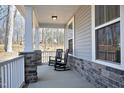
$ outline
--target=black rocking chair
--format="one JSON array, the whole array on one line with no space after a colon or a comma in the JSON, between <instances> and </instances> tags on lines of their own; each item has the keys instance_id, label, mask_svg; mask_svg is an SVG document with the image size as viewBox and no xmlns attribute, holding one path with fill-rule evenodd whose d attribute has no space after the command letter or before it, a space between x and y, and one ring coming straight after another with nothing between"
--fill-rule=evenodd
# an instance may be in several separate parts
<instances>
[{"instance_id":1,"label":"black rocking chair","mask_svg":"<svg viewBox=\"0 0 124 93\"><path fill-rule=\"evenodd\" d=\"M54 67L56 71L62 71L65 70L63 71L70 70L67 66L68 53L69 52L68 48L65 52L64 56L64 60L59 61L55 61Z\"/></svg>"},{"instance_id":2,"label":"black rocking chair","mask_svg":"<svg viewBox=\"0 0 124 93\"><path fill-rule=\"evenodd\" d=\"M63 49L57 49L56 52L56 56L55 57L51 56L49 56L49 64L47 65L51 66L52 65L53 66L54 65L56 61L61 61L62 59L62 57Z\"/></svg>"}]
</instances>

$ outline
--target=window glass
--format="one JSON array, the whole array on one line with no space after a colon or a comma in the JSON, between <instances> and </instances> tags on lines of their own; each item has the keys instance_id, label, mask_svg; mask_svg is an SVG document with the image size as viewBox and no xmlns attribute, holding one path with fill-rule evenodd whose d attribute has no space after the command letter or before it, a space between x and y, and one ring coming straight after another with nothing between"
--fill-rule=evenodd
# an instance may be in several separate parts
<instances>
[{"instance_id":1,"label":"window glass","mask_svg":"<svg viewBox=\"0 0 124 93\"><path fill-rule=\"evenodd\" d=\"M71 39L68 41L69 47L69 53L72 54L73 54L73 39Z\"/></svg>"},{"instance_id":2,"label":"window glass","mask_svg":"<svg viewBox=\"0 0 124 93\"><path fill-rule=\"evenodd\" d=\"M99 5L95 6L95 26L98 26L103 24L107 22L117 18L120 17L120 6L118 5Z\"/></svg>"},{"instance_id":3,"label":"window glass","mask_svg":"<svg viewBox=\"0 0 124 93\"><path fill-rule=\"evenodd\" d=\"M97 30L96 31L96 58L99 59L106 60L114 62L118 62L119 64L120 60L120 22L119 22L112 24Z\"/></svg>"}]
</instances>

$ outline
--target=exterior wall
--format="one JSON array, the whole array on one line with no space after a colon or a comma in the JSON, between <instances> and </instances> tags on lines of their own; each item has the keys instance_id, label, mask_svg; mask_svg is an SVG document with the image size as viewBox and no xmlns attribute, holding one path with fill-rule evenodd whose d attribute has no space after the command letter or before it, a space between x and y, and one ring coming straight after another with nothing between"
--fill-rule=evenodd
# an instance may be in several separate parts
<instances>
[{"instance_id":1,"label":"exterior wall","mask_svg":"<svg viewBox=\"0 0 124 93\"><path fill-rule=\"evenodd\" d=\"M81 75L87 79L85 80L87 80L93 84L97 87L101 87L105 88L106 87L113 88L117 87L122 88L120 87L124 88L124 71L122 70L117 69L107 66L99 64L89 61L77 58L70 55L68 60L68 64L71 69L76 71Z\"/></svg>"},{"instance_id":2,"label":"exterior wall","mask_svg":"<svg viewBox=\"0 0 124 93\"><path fill-rule=\"evenodd\" d=\"M74 44L75 48L75 56L77 56L77 57L89 60L93 59L92 58L92 41L91 37L92 39L91 34L91 6L85 5L83 6L81 6L79 10L76 12L75 17L75 37L74 35L75 39L75 46Z\"/></svg>"},{"instance_id":3,"label":"exterior wall","mask_svg":"<svg viewBox=\"0 0 124 93\"><path fill-rule=\"evenodd\" d=\"M92 24L94 24L93 21L94 16L93 16L92 12L93 12L91 8L93 6L81 6L79 10L76 12L75 17L75 46L75 56L69 55L68 64L71 69L76 71L80 73L79 74L86 78L86 80L87 80L92 83L97 87L120 87L124 88L124 74L123 65L122 67L123 62L121 62L121 65L110 63L106 61L104 65L103 62L97 62L97 61L92 59L93 56L95 52L94 48L92 48L92 45L96 43L94 42L96 41L92 42L92 37L94 37L92 32L93 27ZM123 16L122 17L123 12L121 11L121 20ZM121 10L123 10L124 8L122 7L121 6ZM123 27L121 23L121 28ZM123 22L123 21L124 20L120 21ZM123 31L122 29L121 32ZM123 41L122 44L123 46Z\"/></svg>"}]
</instances>

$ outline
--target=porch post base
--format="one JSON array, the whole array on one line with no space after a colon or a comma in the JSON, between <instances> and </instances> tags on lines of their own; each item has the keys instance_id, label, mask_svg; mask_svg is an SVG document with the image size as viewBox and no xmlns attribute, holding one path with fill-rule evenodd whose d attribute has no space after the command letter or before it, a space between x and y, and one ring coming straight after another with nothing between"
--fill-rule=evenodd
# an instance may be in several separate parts
<instances>
[{"instance_id":1,"label":"porch post base","mask_svg":"<svg viewBox=\"0 0 124 93\"><path fill-rule=\"evenodd\" d=\"M24 55L25 67L25 83L28 83L37 82L38 78L37 73L37 66L35 62L36 62L35 52L20 52L19 55Z\"/></svg>"}]
</instances>

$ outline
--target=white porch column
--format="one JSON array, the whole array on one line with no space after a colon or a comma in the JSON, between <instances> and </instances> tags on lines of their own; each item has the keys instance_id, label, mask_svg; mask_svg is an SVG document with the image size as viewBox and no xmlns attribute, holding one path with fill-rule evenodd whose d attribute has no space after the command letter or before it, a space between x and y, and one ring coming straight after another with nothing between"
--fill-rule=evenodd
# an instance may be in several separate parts
<instances>
[{"instance_id":1,"label":"white porch column","mask_svg":"<svg viewBox=\"0 0 124 93\"><path fill-rule=\"evenodd\" d=\"M120 8L120 21L121 19L120 24L120 28L121 30L120 35L121 41L120 39L121 42L121 46L120 44L121 48L121 63L123 70L124 68L124 36L123 38L124 32L124 5L121 5Z\"/></svg>"},{"instance_id":2,"label":"white porch column","mask_svg":"<svg viewBox=\"0 0 124 93\"><path fill-rule=\"evenodd\" d=\"M33 8L30 6L25 6L25 29L24 42L24 52L32 52L33 50Z\"/></svg>"},{"instance_id":3,"label":"white porch column","mask_svg":"<svg viewBox=\"0 0 124 93\"><path fill-rule=\"evenodd\" d=\"M40 32L38 27L37 26L35 33L35 50L39 50L40 48Z\"/></svg>"}]
</instances>

